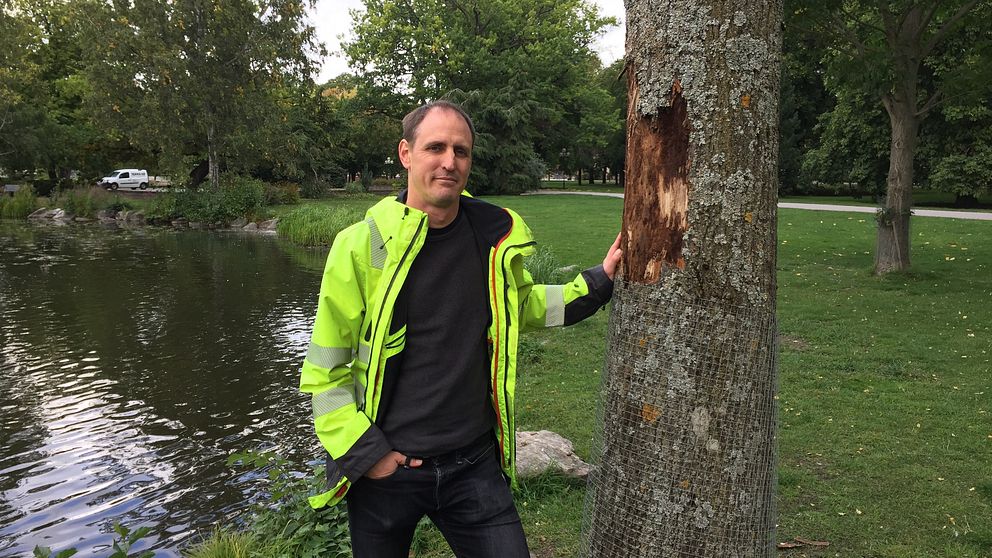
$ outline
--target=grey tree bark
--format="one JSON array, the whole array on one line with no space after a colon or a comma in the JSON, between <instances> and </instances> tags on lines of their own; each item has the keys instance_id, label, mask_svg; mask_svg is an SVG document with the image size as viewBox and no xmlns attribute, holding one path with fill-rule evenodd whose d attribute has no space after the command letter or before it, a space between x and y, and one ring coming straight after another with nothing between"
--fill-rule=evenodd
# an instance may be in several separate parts
<instances>
[{"instance_id":1,"label":"grey tree bark","mask_svg":"<svg viewBox=\"0 0 992 558\"><path fill-rule=\"evenodd\" d=\"M583 547L586 556L598 558L744 557L771 556L774 551L775 323L775 277L779 78L782 14L782 0L689 1L627 0L627 63L628 95L626 194L622 235L624 254L615 289L601 411L603 424L596 471L591 475Z\"/></svg>"}]
</instances>

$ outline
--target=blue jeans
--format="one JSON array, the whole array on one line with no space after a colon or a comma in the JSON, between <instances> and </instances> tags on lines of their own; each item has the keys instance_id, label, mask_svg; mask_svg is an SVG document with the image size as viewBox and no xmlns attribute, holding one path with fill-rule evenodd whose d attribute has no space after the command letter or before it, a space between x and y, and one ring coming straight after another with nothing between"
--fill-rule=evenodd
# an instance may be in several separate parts
<instances>
[{"instance_id":1,"label":"blue jeans","mask_svg":"<svg viewBox=\"0 0 992 558\"><path fill-rule=\"evenodd\" d=\"M430 518L440 531L458 558L530 558L520 519L513 502L512 495L496 458L494 445L491 441L487 444L473 444L468 447L437 458L425 458L421 468L399 468L391 476L381 479L360 478L351 488L347 496L347 503L354 558L407 558L417 524L424 515Z\"/></svg>"}]
</instances>

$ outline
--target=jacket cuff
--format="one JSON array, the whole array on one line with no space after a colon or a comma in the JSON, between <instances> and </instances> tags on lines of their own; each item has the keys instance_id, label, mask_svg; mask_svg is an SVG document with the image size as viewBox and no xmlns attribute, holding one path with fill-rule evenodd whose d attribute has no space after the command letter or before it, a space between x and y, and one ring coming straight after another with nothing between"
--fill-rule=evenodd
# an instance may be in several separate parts
<instances>
[{"instance_id":1,"label":"jacket cuff","mask_svg":"<svg viewBox=\"0 0 992 558\"><path fill-rule=\"evenodd\" d=\"M612 297L614 287L614 283L605 272L602 264L590 268L582 271L582 276L584 277L589 288L590 294L600 302L600 306L607 304Z\"/></svg>"},{"instance_id":2,"label":"jacket cuff","mask_svg":"<svg viewBox=\"0 0 992 558\"><path fill-rule=\"evenodd\" d=\"M601 265L587 269L580 274L588 289L588 293L566 304L564 314L564 325L572 325L589 317L609 302L612 296L614 282L606 274Z\"/></svg>"},{"instance_id":3,"label":"jacket cuff","mask_svg":"<svg viewBox=\"0 0 992 558\"><path fill-rule=\"evenodd\" d=\"M365 431L346 453L335 461L347 479L354 482L361 478L365 473L383 457L393 449L383 433L375 424L371 424L369 428Z\"/></svg>"}]
</instances>

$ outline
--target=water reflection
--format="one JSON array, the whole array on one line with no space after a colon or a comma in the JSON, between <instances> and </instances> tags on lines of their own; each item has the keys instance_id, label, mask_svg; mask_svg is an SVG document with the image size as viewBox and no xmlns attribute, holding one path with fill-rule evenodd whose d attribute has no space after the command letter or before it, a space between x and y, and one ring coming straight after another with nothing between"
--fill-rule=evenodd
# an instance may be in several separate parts
<instances>
[{"instance_id":1,"label":"water reflection","mask_svg":"<svg viewBox=\"0 0 992 558\"><path fill-rule=\"evenodd\" d=\"M239 476L224 465L228 453L249 448L270 447L300 461L317 454L308 423L308 401L296 391L298 365L306 349L324 254L286 251L271 237L226 233L155 230L103 230L97 227L46 227L0 221L0 525L0 557L28 555L36 543L58 549L76 545L82 555L107 554L114 520L135 527L146 523L158 529L142 548L153 548L159 556L178 556L178 546L203 528L242 509L258 492L246 475Z\"/></svg>"}]
</instances>

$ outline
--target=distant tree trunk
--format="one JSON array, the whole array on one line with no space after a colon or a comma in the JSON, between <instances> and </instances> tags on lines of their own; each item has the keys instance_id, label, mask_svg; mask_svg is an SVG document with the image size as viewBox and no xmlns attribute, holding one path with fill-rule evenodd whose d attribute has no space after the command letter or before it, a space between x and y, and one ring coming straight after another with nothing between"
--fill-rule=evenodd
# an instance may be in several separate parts
<instances>
[{"instance_id":1,"label":"distant tree trunk","mask_svg":"<svg viewBox=\"0 0 992 558\"><path fill-rule=\"evenodd\" d=\"M914 74L911 82L905 84L903 91L883 97L883 103L890 117L891 134L890 143L890 163L887 178L887 193L885 205L877 215L877 237L874 267L874 274L879 275L894 271L905 270L910 267L910 222L912 203L912 189L914 177L914 162L919 126L916 104L916 78Z\"/></svg>"},{"instance_id":2,"label":"distant tree trunk","mask_svg":"<svg viewBox=\"0 0 992 558\"><path fill-rule=\"evenodd\" d=\"M208 150L209 172L209 178L211 187L215 189L219 189L219 163L216 150L214 123L211 123L208 128Z\"/></svg>"},{"instance_id":3,"label":"distant tree trunk","mask_svg":"<svg viewBox=\"0 0 992 558\"><path fill-rule=\"evenodd\" d=\"M189 188L194 190L198 188L201 183L205 180L209 172L209 160L201 160L190 172Z\"/></svg>"},{"instance_id":4,"label":"distant tree trunk","mask_svg":"<svg viewBox=\"0 0 992 558\"><path fill-rule=\"evenodd\" d=\"M763 557L774 556L775 310L776 219L779 79L782 14L782 0L684 0L660 10L650 0L627 0L627 63L628 95L626 194L622 231L623 259L614 294L603 395L602 426L597 468L590 481L583 549L589 558Z\"/></svg>"},{"instance_id":5,"label":"distant tree trunk","mask_svg":"<svg viewBox=\"0 0 992 558\"><path fill-rule=\"evenodd\" d=\"M577 184L580 185L582 184L582 171L580 167L578 170L577 168Z\"/></svg>"}]
</instances>

